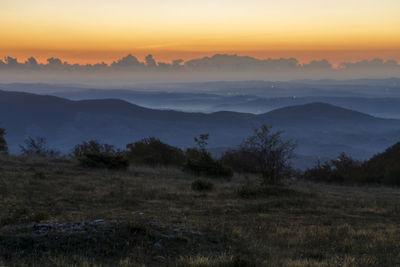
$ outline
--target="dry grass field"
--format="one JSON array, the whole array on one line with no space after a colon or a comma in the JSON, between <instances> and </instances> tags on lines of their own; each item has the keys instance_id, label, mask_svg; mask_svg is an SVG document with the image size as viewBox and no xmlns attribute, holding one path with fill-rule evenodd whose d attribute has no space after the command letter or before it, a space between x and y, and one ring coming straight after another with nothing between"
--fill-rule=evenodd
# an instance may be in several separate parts
<instances>
[{"instance_id":1,"label":"dry grass field","mask_svg":"<svg viewBox=\"0 0 400 267\"><path fill-rule=\"evenodd\" d=\"M194 191L190 185L197 178L173 168L156 168L133 166L123 172L85 169L67 160L0 157L0 266L400 266L400 189L385 187L347 187L291 181L287 185L261 188L253 176L236 175L231 180L209 179L215 186L211 191Z\"/></svg>"}]
</instances>

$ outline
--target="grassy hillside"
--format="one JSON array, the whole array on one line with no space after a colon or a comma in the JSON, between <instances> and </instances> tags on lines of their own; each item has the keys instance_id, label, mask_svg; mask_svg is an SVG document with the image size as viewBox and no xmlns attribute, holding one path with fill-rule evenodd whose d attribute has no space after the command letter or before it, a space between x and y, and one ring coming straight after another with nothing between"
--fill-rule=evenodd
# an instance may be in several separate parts
<instances>
[{"instance_id":1,"label":"grassy hillside","mask_svg":"<svg viewBox=\"0 0 400 267\"><path fill-rule=\"evenodd\" d=\"M173 168L154 168L135 166L125 172L83 169L74 162L63 160L31 159L11 157L0 157L0 265L15 266L239 266L400 266L400 193L398 189L382 187L340 187L292 181L288 186L259 189L253 177L235 176L232 180L212 179L214 190L201 192L192 190L191 184L196 178Z\"/></svg>"}]
</instances>

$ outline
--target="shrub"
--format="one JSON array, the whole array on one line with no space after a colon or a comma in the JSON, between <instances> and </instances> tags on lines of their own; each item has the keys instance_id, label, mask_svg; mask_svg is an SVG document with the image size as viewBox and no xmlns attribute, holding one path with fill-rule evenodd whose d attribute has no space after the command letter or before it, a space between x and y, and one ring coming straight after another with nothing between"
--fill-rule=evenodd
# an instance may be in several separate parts
<instances>
[{"instance_id":1,"label":"shrub","mask_svg":"<svg viewBox=\"0 0 400 267\"><path fill-rule=\"evenodd\" d=\"M348 156L344 153L341 153L339 157L336 159L331 161L331 163L333 167L331 176L331 180L335 182L342 183L358 183L360 182L358 177L361 169L360 168L361 164L357 161Z\"/></svg>"},{"instance_id":2,"label":"shrub","mask_svg":"<svg viewBox=\"0 0 400 267\"><path fill-rule=\"evenodd\" d=\"M5 129L0 128L0 154L8 154L8 148L7 143L4 136L5 136L6 132Z\"/></svg>"},{"instance_id":3,"label":"shrub","mask_svg":"<svg viewBox=\"0 0 400 267\"><path fill-rule=\"evenodd\" d=\"M383 184L391 185L400 186L400 165L394 165L396 166L391 166L387 167L385 172L383 180Z\"/></svg>"},{"instance_id":4,"label":"shrub","mask_svg":"<svg viewBox=\"0 0 400 267\"><path fill-rule=\"evenodd\" d=\"M233 176L233 172L230 168L225 166L219 161L213 159L209 152L205 151L200 151L197 149L188 149L187 154L187 160L184 166L184 170L188 171L196 175L204 175L218 177L226 177L228 178Z\"/></svg>"},{"instance_id":5,"label":"shrub","mask_svg":"<svg viewBox=\"0 0 400 267\"><path fill-rule=\"evenodd\" d=\"M233 171L228 167L224 165L219 161L212 158L211 154L206 150L207 141L210 136L207 134L201 134L198 138L194 138L198 148L191 148L186 151L186 157L187 159L183 169L197 175L204 175L218 177L226 177L228 178L233 176Z\"/></svg>"},{"instance_id":6,"label":"shrub","mask_svg":"<svg viewBox=\"0 0 400 267\"><path fill-rule=\"evenodd\" d=\"M124 156L120 155L115 155L108 153L88 153L81 156L83 157L78 158L80 165L84 167L97 168L102 168L116 170L118 169L125 170L129 167L129 162Z\"/></svg>"},{"instance_id":7,"label":"shrub","mask_svg":"<svg viewBox=\"0 0 400 267\"><path fill-rule=\"evenodd\" d=\"M185 161L185 156L182 150L164 143L158 139L153 137L149 138L146 138L134 143L127 145L128 153L127 151L127 156L129 160L135 163L141 164L152 165L171 165L182 166Z\"/></svg>"},{"instance_id":8,"label":"shrub","mask_svg":"<svg viewBox=\"0 0 400 267\"><path fill-rule=\"evenodd\" d=\"M210 191L214 188L214 184L211 182L206 180L200 179L198 179L194 181L193 182L191 185L192 190L197 191Z\"/></svg>"},{"instance_id":9,"label":"shrub","mask_svg":"<svg viewBox=\"0 0 400 267\"><path fill-rule=\"evenodd\" d=\"M385 151L376 155L367 161L362 164L363 173L362 174L364 178L367 182L377 183L381 183L385 184L387 183L392 184L396 170L400 162L400 142L399 142L385 150Z\"/></svg>"},{"instance_id":10,"label":"shrub","mask_svg":"<svg viewBox=\"0 0 400 267\"><path fill-rule=\"evenodd\" d=\"M365 182L361 177L361 163L355 160L343 153L336 159L322 164L318 161L316 166L307 170L300 176L304 179L313 181L318 182L335 183L344 184L356 184Z\"/></svg>"},{"instance_id":11,"label":"shrub","mask_svg":"<svg viewBox=\"0 0 400 267\"><path fill-rule=\"evenodd\" d=\"M105 144L101 144L99 141L93 140L89 141L86 141L81 144L76 145L73 150L72 155L76 158L82 157L86 154L98 154L102 153L111 154L115 154L116 150L114 146L113 145Z\"/></svg>"},{"instance_id":12,"label":"shrub","mask_svg":"<svg viewBox=\"0 0 400 267\"><path fill-rule=\"evenodd\" d=\"M332 167L330 163L328 162L324 162L326 163L322 164L318 161L315 167L310 168L304 171L300 176L303 179L312 181L317 182L331 182L330 179L332 171Z\"/></svg>"},{"instance_id":13,"label":"shrub","mask_svg":"<svg viewBox=\"0 0 400 267\"><path fill-rule=\"evenodd\" d=\"M230 167L233 170L239 173L260 173L260 169L259 169L257 160L254 154L250 153L247 151L240 149L236 149L238 150L229 150L222 155L220 159L220 162L226 166Z\"/></svg>"},{"instance_id":14,"label":"shrub","mask_svg":"<svg viewBox=\"0 0 400 267\"><path fill-rule=\"evenodd\" d=\"M117 151L113 145L106 144L102 144L98 141L94 140L91 140L75 146L72 152L72 156L78 159L80 166L92 168L114 169L121 169L123 170L128 168L129 164L127 160L121 152Z\"/></svg>"},{"instance_id":15,"label":"shrub","mask_svg":"<svg viewBox=\"0 0 400 267\"><path fill-rule=\"evenodd\" d=\"M327 162L322 165L318 162L316 167L307 170L299 177L309 180L321 182L325 182L345 184L360 184L371 183L391 185L400 185L400 142L382 152L376 155L370 159L364 162L359 162L342 153L337 159Z\"/></svg>"}]
</instances>

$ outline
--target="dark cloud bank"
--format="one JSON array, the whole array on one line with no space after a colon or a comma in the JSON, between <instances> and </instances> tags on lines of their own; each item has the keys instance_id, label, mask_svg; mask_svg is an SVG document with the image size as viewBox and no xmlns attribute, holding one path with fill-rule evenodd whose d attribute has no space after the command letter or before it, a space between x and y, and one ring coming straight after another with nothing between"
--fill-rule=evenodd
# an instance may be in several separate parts
<instances>
[{"instance_id":1,"label":"dark cloud bank","mask_svg":"<svg viewBox=\"0 0 400 267\"><path fill-rule=\"evenodd\" d=\"M247 80L251 79L272 80L317 79L329 78L334 79L377 78L400 77L400 66L398 62L393 60L385 61L381 59L367 60L356 62L344 62L335 67L327 60L315 60L301 65L296 58L265 59L257 59L252 57L222 54L217 54L211 57L206 57L186 61L179 59L175 60L171 63L159 62L152 55L148 55L143 63L132 54L108 64L103 63L82 65L65 62L58 58L49 58L45 64L39 63L32 57L24 62L19 62L17 58L7 57L0 61L0 78L7 81L63 81L90 82L95 80L99 82L109 82L118 81L122 83L132 81L148 82L167 81L191 81L214 80Z\"/></svg>"}]
</instances>

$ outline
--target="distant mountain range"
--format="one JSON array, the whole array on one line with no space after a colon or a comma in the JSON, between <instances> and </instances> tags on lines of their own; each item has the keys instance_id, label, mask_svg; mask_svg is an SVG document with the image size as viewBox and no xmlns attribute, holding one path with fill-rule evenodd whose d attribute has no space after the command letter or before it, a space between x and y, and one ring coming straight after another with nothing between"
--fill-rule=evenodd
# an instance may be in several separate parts
<instances>
[{"instance_id":1,"label":"distant mountain range","mask_svg":"<svg viewBox=\"0 0 400 267\"><path fill-rule=\"evenodd\" d=\"M269 97L263 97L243 94L229 95L210 93L158 92L149 92L125 90L114 90L84 89L81 91L74 91L52 92L50 94L74 100L118 98L132 103L150 108L163 109L171 109L190 112L204 112L208 113L220 111L230 111L261 114L278 108L297 105L307 104L317 102L323 102L341 107L358 111L380 117L391 118L400 118L400 97L335 96L299 96Z\"/></svg>"},{"instance_id":2,"label":"distant mountain range","mask_svg":"<svg viewBox=\"0 0 400 267\"><path fill-rule=\"evenodd\" d=\"M0 84L0 90L13 91L20 91L52 95L73 100L98 99L121 99L140 106L155 109L170 109L188 112L201 112L210 113L220 111L230 111L259 114L283 107L306 104L317 102L322 102L384 118L395 118L400 119L400 79L386 79L385 80L315 81L281 82L261 82L253 81L232 83L228 82L173 84L159 84L135 85L131 88L107 88L103 89L89 88L79 85L23 84Z\"/></svg>"},{"instance_id":3,"label":"distant mountain range","mask_svg":"<svg viewBox=\"0 0 400 267\"><path fill-rule=\"evenodd\" d=\"M155 136L170 144L182 147L194 146L192 138L202 133L210 133L210 148L219 149L237 146L246 137L252 132L252 128L262 124L272 125L276 130L285 130L284 138L296 139L299 145L297 152L301 157L334 157L343 151L348 153L357 158L367 158L400 140L400 120L378 118L359 112L323 103L313 103L282 108L266 113L256 115L247 113L227 112L218 112L209 114L201 113L189 113L167 110L148 109L117 99L86 100L74 101L63 98L18 92L10 92L0 91L0 127L7 129L8 133L6 137L8 141L12 152L18 152L18 146L27 137L42 136L47 138L50 145L64 152L69 152L74 145L85 140L96 139L122 147L129 143L144 137Z\"/></svg>"}]
</instances>

